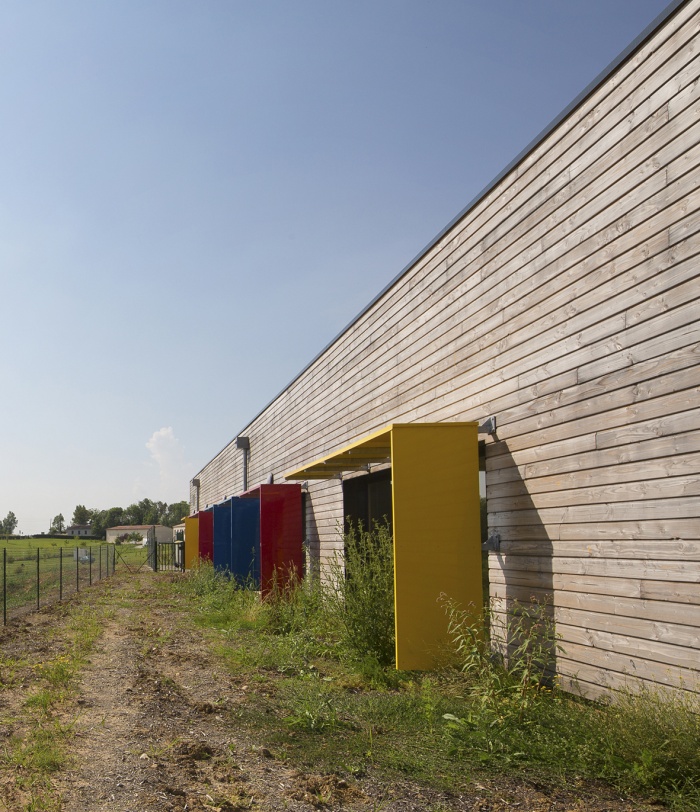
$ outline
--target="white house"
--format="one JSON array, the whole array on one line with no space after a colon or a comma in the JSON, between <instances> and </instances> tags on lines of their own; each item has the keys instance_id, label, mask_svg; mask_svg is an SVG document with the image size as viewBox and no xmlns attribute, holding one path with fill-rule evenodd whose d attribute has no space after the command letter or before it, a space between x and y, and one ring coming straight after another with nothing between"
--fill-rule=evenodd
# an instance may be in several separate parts
<instances>
[{"instance_id":1,"label":"white house","mask_svg":"<svg viewBox=\"0 0 700 812\"><path fill-rule=\"evenodd\" d=\"M67 536L78 537L91 535L92 530L90 524L77 524L67 527L65 532Z\"/></svg>"},{"instance_id":2,"label":"white house","mask_svg":"<svg viewBox=\"0 0 700 812\"><path fill-rule=\"evenodd\" d=\"M173 541L172 528L161 525L126 525L113 527L106 529L106 539L107 543L114 543L121 537L136 534L141 537L141 544L145 544L150 536L155 532L155 538L160 543L169 543Z\"/></svg>"}]
</instances>

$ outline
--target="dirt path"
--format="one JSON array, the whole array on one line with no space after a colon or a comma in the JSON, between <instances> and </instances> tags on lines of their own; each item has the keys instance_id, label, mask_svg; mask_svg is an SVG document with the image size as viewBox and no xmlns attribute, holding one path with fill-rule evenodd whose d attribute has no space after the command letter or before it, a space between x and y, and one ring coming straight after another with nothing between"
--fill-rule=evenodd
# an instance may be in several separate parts
<instances>
[{"instance_id":1,"label":"dirt path","mask_svg":"<svg viewBox=\"0 0 700 812\"><path fill-rule=\"evenodd\" d=\"M256 810L307 812L312 809L399 812L445 812L455 810L538 812L627 811L640 808L608 796L583 801L573 792L552 797L527 784L504 781L487 786L475 784L467 796L454 796L423 788L408 780L387 785L370 776L357 781L336 776L303 773L280 761L252 735L235 727L236 705L255 692L255 686L246 685L222 668L206 641L187 616L186 606L173 597L171 606L150 598L163 574L142 573L135 576L118 575L76 598L100 618L100 635L80 678L79 692L62 703L58 711L59 722L72 728L71 755L68 766L52 774L44 796L22 782L22 767L0 771L0 811L47 810L54 812L172 812ZM26 735L28 722L22 711L35 686L38 664L66 649L65 607L26 618L4 632L1 650L18 664L8 678L1 678L0 707L0 738Z\"/></svg>"},{"instance_id":2,"label":"dirt path","mask_svg":"<svg viewBox=\"0 0 700 812\"><path fill-rule=\"evenodd\" d=\"M130 587L139 591L139 600L119 607L112 618L106 621L99 646L83 676L80 696L77 701L78 715L72 769L62 772L55 782L67 812L144 812L152 810L238 810L253 808L275 810L310 809L320 801L309 794L309 780L319 793L326 792L329 800L335 795L340 808L351 808L358 793L342 781L304 776L278 762L260 744L235 730L230 712L248 688L234 683L229 675L218 668L200 634L178 623L178 611L142 600L155 584L153 574L141 574ZM144 605L150 606L147 616L142 613Z\"/></svg>"}]
</instances>

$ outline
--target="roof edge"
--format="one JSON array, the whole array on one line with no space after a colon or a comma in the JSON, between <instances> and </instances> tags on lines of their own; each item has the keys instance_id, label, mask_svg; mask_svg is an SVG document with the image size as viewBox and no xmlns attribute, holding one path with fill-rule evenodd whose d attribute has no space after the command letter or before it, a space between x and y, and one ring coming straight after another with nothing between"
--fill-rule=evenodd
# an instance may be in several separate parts
<instances>
[{"instance_id":1,"label":"roof edge","mask_svg":"<svg viewBox=\"0 0 700 812\"><path fill-rule=\"evenodd\" d=\"M672 0L666 8L616 57L537 135L432 239L396 276L392 278L368 304L306 364L294 378L283 388L219 451L194 475L194 479L229 446L241 434L250 426L277 400L392 288L404 276L462 219L507 175L519 164L563 121L571 114L618 69L682 7L691 0Z\"/></svg>"}]
</instances>

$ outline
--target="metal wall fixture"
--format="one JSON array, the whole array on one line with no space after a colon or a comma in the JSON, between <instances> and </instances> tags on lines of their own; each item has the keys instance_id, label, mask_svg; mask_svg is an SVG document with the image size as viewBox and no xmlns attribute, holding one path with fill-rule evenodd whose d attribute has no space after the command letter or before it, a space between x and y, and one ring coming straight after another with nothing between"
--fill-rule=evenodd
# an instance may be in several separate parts
<instances>
[{"instance_id":1,"label":"metal wall fixture","mask_svg":"<svg viewBox=\"0 0 700 812\"><path fill-rule=\"evenodd\" d=\"M495 414L487 418L484 422L479 425L478 432L480 434L484 434L495 435L497 430L497 420Z\"/></svg>"},{"instance_id":2,"label":"metal wall fixture","mask_svg":"<svg viewBox=\"0 0 700 812\"><path fill-rule=\"evenodd\" d=\"M249 437L240 435L236 439L236 448L243 450L243 487L242 489L244 492L248 490L248 461L250 449L250 442Z\"/></svg>"},{"instance_id":3,"label":"metal wall fixture","mask_svg":"<svg viewBox=\"0 0 700 812\"><path fill-rule=\"evenodd\" d=\"M196 493L196 501L194 513L199 513L200 494L200 490L201 482L199 478L194 478L192 481L193 486L195 487Z\"/></svg>"}]
</instances>

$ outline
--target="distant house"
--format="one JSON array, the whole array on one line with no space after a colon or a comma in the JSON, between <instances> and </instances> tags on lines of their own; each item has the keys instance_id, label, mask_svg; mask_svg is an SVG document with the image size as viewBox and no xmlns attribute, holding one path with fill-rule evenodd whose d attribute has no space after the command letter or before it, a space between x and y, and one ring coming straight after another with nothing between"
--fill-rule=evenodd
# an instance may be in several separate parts
<instances>
[{"instance_id":1,"label":"distant house","mask_svg":"<svg viewBox=\"0 0 700 812\"><path fill-rule=\"evenodd\" d=\"M91 526L88 524L76 524L66 528L65 535L75 537L86 536L90 536L92 532Z\"/></svg>"},{"instance_id":2,"label":"distant house","mask_svg":"<svg viewBox=\"0 0 700 812\"><path fill-rule=\"evenodd\" d=\"M172 531L172 541L185 541L185 523L181 522L173 526Z\"/></svg>"},{"instance_id":3,"label":"distant house","mask_svg":"<svg viewBox=\"0 0 700 812\"><path fill-rule=\"evenodd\" d=\"M113 527L106 529L106 543L115 543L119 538L135 534L141 536L141 544L146 544L148 537L155 531L156 540L161 543L172 542L173 537L172 532L172 528L161 525L126 525Z\"/></svg>"}]
</instances>

